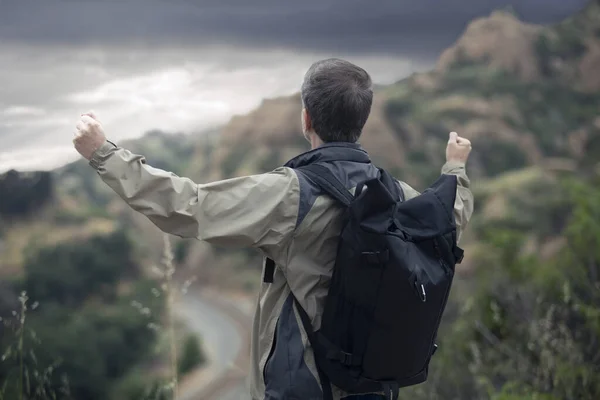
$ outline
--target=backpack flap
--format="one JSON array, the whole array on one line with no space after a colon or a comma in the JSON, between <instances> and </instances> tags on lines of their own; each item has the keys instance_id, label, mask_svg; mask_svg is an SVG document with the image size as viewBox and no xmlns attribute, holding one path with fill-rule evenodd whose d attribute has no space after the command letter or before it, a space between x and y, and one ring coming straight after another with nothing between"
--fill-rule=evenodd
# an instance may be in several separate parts
<instances>
[{"instance_id":1,"label":"backpack flap","mask_svg":"<svg viewBox=\"0 0 600 400\"><path fill-rule=\"evenodd\" d=\"M456 195L457 183L456 176L452 175L442 175L434 184L420 195L403 203L399 204L395 217L398 225L407 236L408 234L409 239L416 242L429 239L450 233L456 230L453 212Z\"/></svg>"}]
</instances>

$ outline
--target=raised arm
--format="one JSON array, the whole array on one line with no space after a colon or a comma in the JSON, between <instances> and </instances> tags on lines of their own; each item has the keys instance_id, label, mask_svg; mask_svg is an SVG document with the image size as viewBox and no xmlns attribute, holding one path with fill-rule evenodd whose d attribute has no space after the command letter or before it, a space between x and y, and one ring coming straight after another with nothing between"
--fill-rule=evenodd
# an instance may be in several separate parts
<instances>
[{"instance_id":1,"label":"raised arm","mask_svg":"<svg viewBox=\"0 0 600 400\"><path fill-rule=\"evenodd\" d=\"M465 165L471 150L471 143L467 139L459 137L454 131L450 135L446 152L446 161L441 170L442 174L456 175L458 187L454 208L454 214L457 231L457 240L459 240L467 225L473 213L474 200L473 195L470 189L470 181L466 173ZM406 198L411 199L420 193L404 182L400 182Z\"/></svg>"},{"instance_id":2,"label":"raised arm","mask_svg":"<svg viewBox=\"0 0 600 400\"><path fill-rule=\"evenodd\" d=\"M230 247L251 247L264 248L278 245L289 237L294 230L298 212L299 186L296 176L290 169L284 168L265 174L243 177L205 184L197 184L191 180L147 165L143 156L134 154L107 141L97 120L90 117L78 125L80 134L75 140L75 146L96 170L105 183L135 210L145 215L161 230L182 237L193 237L218 245Z\"/></svg>"}]
</instances>

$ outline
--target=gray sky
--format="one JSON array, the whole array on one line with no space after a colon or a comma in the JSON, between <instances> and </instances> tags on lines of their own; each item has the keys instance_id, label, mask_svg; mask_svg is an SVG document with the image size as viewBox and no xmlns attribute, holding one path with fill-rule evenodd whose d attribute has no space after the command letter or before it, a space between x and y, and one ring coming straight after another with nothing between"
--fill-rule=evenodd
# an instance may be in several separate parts
<instances>
[{"instance_id":1,"label":"gray sky","mask_svg":"<svg viewBox=\"0 0 600 400\"><path fill-rule=\"evenodd\" d=\"M249 112L264 98L288 94L297 91L304 72L315 59L334 56L343 57L364 66L378 83L390 83L418 70L429 68L441 51L453 43L471 19L511 3L523 20L541 23L557 22L585 5L586 0L369 0L306 0L300 1L256 0L0 0L0 172L10 168L29 169L54 167L77 157L71 147L72 130L80 113L93 108L105 124L109 136L115 140L135 137L152 128L170 131L197 131L223 124L234 114Z\"/></svg>"}]
</instances>

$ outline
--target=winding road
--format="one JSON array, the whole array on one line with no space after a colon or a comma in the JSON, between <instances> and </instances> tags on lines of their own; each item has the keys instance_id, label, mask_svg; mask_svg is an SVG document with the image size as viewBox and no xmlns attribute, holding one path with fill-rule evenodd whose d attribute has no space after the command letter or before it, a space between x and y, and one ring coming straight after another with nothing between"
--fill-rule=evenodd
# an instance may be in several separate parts
<instances>
[{"instance_id":1,"label":"winding road","mask_svg":"<svg viewBox=\"0 0 600 400\"><path fill-rule=\"evenodd\" d=\"M254 304L253 300L242 296L227 295L210 289L201 289L189 293L179 299L175 308L178 318L186 324L188 330L197 334L202 338L203 348L207 355L208 361L204 367L188 376L180 383L178 400L250 400L246 383L249 363L249 345L252 312Z\"/></svg>"}]
</instances>

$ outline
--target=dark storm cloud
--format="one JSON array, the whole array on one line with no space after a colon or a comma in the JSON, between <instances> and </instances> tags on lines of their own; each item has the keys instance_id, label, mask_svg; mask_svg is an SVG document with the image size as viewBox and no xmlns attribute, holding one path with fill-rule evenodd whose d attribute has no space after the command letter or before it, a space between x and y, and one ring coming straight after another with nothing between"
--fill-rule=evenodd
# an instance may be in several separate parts
<instances>
[{"instance_id":1,"label":"dark storm cloud","mask_svg":"<svg viewBox=\"0 0 600 400\"><path fill-rule=\"evenodd\" d=\"M372 51L419 55L436 54L455 40L467 22L475 17L489 14L493 10L511 5L523 20L539 23L556 22L582 8L587 0L311 0L294 1L272 0L160 0L0 0L0 42L79 44L90 43L105 45L129 43L152 45L183 45L230 44L364 53Z\"/></svg>"}]
</instances>

